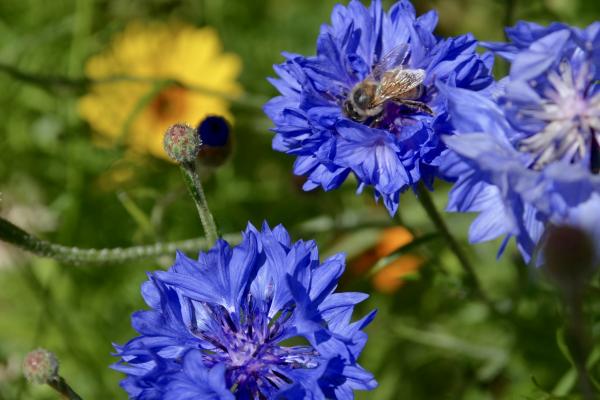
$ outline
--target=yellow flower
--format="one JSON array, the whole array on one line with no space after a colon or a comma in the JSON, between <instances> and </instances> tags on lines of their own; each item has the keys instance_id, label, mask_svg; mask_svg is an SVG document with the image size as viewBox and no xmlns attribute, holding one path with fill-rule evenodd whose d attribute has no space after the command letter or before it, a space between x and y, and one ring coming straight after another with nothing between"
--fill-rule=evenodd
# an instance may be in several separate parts
<instances>
[{"instance_id":1,"label":"yellow flower","mask_svg":"<svg viewBox=\"0 0 600 400\"><path fill-rule=\"evenodd\" d=\"M222 53L221 43L215 30L209 27L197 28L180 23L160 24L148 24L133 22L115 38L107 50L90 58L85 66L86 75L95 81L118 76L135 77L143 80L118 80L95 83L88 94L79 101L79 113L89 122L93 129L101 134L112 143L122 140L135 151L168 159L162 147L163 134L172 123L185 122L195 125L207 115L216 114L225 116L228 120L232 120L227 100L194 90L171 85L156 91L156 83L148 81L154 79L173 79L190 88L201 88L234 96L242 91L236 80L241 69L241 60L236 54Z\"/></svg>"}]
</instances>

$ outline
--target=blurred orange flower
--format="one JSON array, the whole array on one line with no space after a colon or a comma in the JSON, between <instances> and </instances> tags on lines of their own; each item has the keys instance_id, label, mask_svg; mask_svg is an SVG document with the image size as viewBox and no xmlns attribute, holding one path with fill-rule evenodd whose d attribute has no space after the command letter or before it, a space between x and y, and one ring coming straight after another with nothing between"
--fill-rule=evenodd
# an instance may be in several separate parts
<instances>
[{"instance_id":1,"label":"blurred orange flower","mask_svg":"<svg viewBox=\"0 0 600 400\"><path fill-rule=\"evenodd\" d=\"M405 284L405 280L403 278L416 271L422 266L424 261L422 257L414 254L406 254L389 263L376 273L372 279L372 283L376 290L382 293L390 294L396 291ZM404 227L398 226L383 230L379 239L375 247L361 256L353 263L354 271L360 273L364 273L375 265L377 261L389 255L399 248L410 243L414 238L412 234Z\"/></svg>"},{"instance_id":2,"label":"blurred orange flower","mask_svg":"<svg viewBox=\"0 0 600 400\"><path fill-rule=\"evenodd\" d=\"M97 81L104 79L108 81L94 84L89 93L82 97L79 104L80 115L99 133L112 144L121 139L138 153L148 153L161 158L168 159L163 150L162 141L164 132L171 124L183 121L194 125L209 115L221 115L232 121L228 102L222 98L190 89L172 85L157 89L152 79L173 79L190 88L196 87L233 96L241 93L241 87L236 81L241 69L241 60L236 54L223 53L221 42L215 30L209 27L197 28L185 24L172 22L167 24L133 22L120 34L116 36L108 48L88 60L85 70L88 77ZM107 78L124 76L143 79L111 80Z\"/></svg>"}]
</instances>

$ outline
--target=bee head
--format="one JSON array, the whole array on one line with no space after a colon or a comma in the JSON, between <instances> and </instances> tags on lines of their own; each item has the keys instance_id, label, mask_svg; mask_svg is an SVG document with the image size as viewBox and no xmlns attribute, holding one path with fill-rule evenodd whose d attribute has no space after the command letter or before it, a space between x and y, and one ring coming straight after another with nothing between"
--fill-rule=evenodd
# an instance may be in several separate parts
<instances>
[{"instance_id":1,"label":"bee head","mask_svg":"<svg viewBox=\"0 0 600 400\"><path fill-rule=\"evenodd\" d=\"M377 84L370 81L364 81L355 85L349 93L343 105L343 110L346 116L358 122L365 122L368 118L373 116L379 112L379 108L373 108L372 105L377 89Z\"/></svg>"},{"instance_id":2,"label":"bee head","mask_svg":"<svg viewBox=\"0 0 600 400\"><path fill-rule=\"evenodd\" d=\"M361 84L356 87L351 94L352 101L357 109L364 110L368 110L369 107L374 94L373 92L374 87L369 86L365 84Z\"/></svg>"}]
</instances>

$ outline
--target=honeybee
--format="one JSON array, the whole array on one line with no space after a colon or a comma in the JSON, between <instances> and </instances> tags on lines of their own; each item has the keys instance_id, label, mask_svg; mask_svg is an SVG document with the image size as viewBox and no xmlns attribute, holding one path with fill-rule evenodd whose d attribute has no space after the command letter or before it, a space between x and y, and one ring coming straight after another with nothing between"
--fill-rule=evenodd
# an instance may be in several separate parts
<instances>
[{"instance_id":1,"label":"honeybee","mask_svg":"<svg viewBox=\"0 0 600 400\"><path fill-rule=\"evenodd\" d=\"M352 88L343 104L343 111L346 116L355 121L362 122L372 119L375 124L382 116L387 102L397 103L418 111L433 115L433 111L425 103L415 100L423 96L423 82L425 78L425 71L421 69L408 69L402 66L407 57L408 46L401 46L394 49L380 60L373 68L372 73Z\"/></svg>"}]
</instances>

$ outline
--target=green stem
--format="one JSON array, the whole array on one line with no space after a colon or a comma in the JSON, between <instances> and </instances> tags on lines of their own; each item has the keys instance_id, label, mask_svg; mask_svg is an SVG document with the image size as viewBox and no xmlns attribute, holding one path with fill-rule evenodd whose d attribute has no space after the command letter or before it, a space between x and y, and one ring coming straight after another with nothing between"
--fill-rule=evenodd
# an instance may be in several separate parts
<instances>
[{"instance_id":1,"label":"green stem","mask_svg":"<svg viewBox=\"0 0 600 400\"><path fill-rule=\"evenodd\" d=\"M1 71L9 75L13 78L36 86L61 88L66 87L81 89L85 88L91 82L86 78L71 78L63 76L47 76L28 73L8 64L0 63L0 71Z\"/></svg>"},{"instance_id":2,"label":"green stem","mask_svg":"<svg viewBox=\"0 0 600 400\"><path fill-rule=\"evenodd\" d=\"M207 248L214 243L202 238L197 238L180 241L160 243L122 248L100 249L84 249L59 245L42 240L28 233L5 219L0 218L0 240L10 243L36 255L44 257L50 257L60 262L79 265L84 264L112 264L123 263L138 260L152 258L163 255L173 255L176 250L189 251L196 251ZM232 242L239 241L238 235L229 235L225 238Z\"/></svg>"},{"instance_id":3,"label":"green stem","mask_svg":"<svg viewBox=\"0 0 600 400\"><path fill-rule=\"evenodd\" d=\"M507 27L511 27L513 25L515 17L515 13L517 2L517 0L505 0L505 9L504 22L503 26Z\"/></svg>"},{"instance_id":4,"label":"green stem","mask_svg":"<svg viewBox=\"0 0 600 400\"><path fill-rule=\"evenodd\" d=\"M578 376L580 389L583 399L588 400L594 399L595 395L590 376L587 367L587 357L591 352L586 330L585 318L583 308L583 295L580 288L577 290L570 290L565 293L567 308L569 315L569 319L567 327L567 344L572 357L574 366Z\"/></svg>"},{"instance_id":5,"label":"green stem","mask_svg":"<svg viewBox=\"0 0 600 400\"><path fill-rule=\"evenodd\" d=\"M61 376L57 376L52 378L47 381L47 384L53 388L56 391L61 394L61 398L68 400L83 400L68 384Z\"/></svg>"},{"instance_id":6,"label":"green stem","mask_svg":"<svg viewBox=\"0 0 600 400\"><path fill-rule=\"evenodd\" d=\"M216 224L208 206L206 198L195 164L192 163L180 164L186 185L196 205L207 240L212 245L217 241L218 236Z\"/></svg>"},{"instance_id":7,"label":"green stem","mask_svg":"<svg viewBox=\"0 0 600 400\"><path fill-rule=\"evenodd\" d=\"M418 190L418 198L430 219L434 224L439 232L444 238L450 249L456 257L467 275L468 282L470 286L474 287L477 293L486 303L491 304L489 300L483 291L480 283L475 271L463 250L449 230L444 220L438 211L431 197L427 188L420 182Z\"/></svg>"},{"instance_id":8,"label":"green stem","mask_svg":"<svg viewBox=\"0 0 600 400\"><path fill-rule=\"evenodd\" d=\"M507 355L505 351L500 348L481 345L452 336L442 332L427 331L414 328L402 323L396 323L393 328L393 333L397 336L423 345L466 355L472 358L477 359L491 361L504 365L507 361Z\"/></svg>"}]
</instances>

